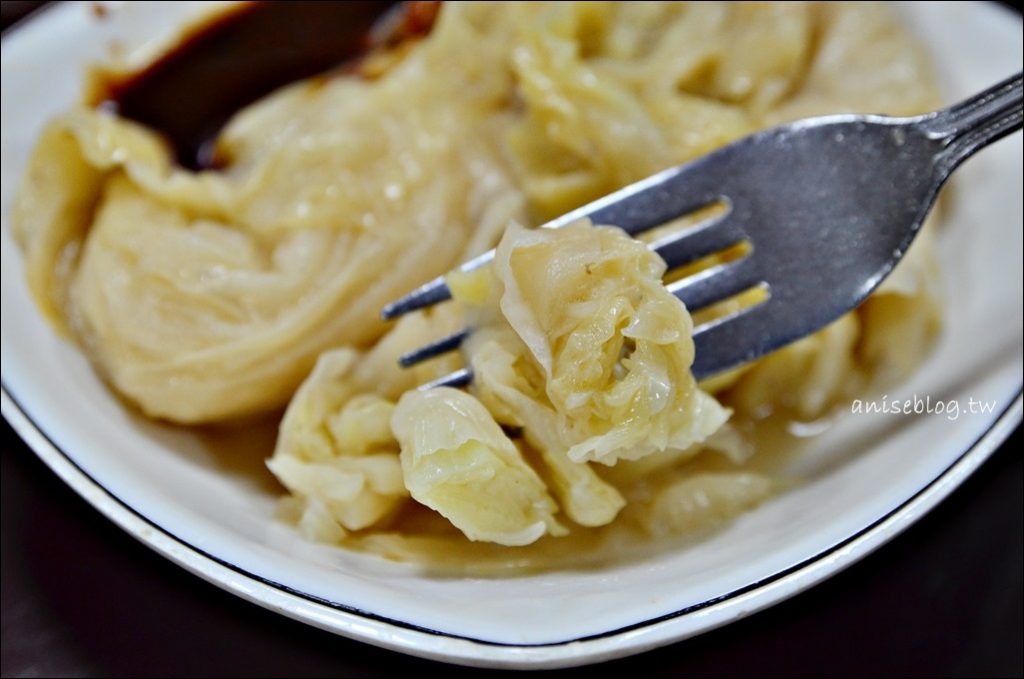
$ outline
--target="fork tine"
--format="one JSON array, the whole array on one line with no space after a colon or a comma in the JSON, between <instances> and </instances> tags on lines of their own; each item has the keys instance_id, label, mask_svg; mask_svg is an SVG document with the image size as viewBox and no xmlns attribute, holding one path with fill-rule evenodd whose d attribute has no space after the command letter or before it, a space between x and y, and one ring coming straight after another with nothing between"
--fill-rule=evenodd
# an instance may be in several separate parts
<instances>
[{"instance_id":1,"label":"fork tine","mask_svg":"<svg viewBox=\"0 0 1024 679\"><path fill-rule=\"evenodd\" d=\"M742 259L722 264L670 284L666 288L684 303L688 310L695 311L742 292L758 284L763 282L758 263L750 254Z\"/></svg>"},{"instance_id":2,"label":"fork tine","mask_svg":"<svg viewBox=\"0 0 1024 679\"><path fill-rule=\"evenodd\" d=\"M400 356L399 363L402 367L407 368L429 359L451 351L457 349L471 332L470 328L466 327L448 336L430 343Z\"/></svg>"},{"instance_id":3,"label":"fork tine","mask_svg":"<svg viewBox=\"0 0 1024 679\"><path fill-rule=\"evenodd\" d=\"M463 368L433 381L424 384L419 386L417 390L424 391L439 387L460 387L467 386L473 381L473 375L471 370L467 368Z\"/></svg>"},{"instance_id":4,"label":"fork tine","mask_svg":"<svg viewBox=\"0 0 1024 679\"><path fill-rule=\"evenodd\" d=\"M440 276L421 286L405 296L384 306L381 312L381 319L387 321L420 309L425 308L444 301L451 298L451 294L447 287L444 277Z\"/></svg>"},{"instance_id":5,"label":"fork tine","mask_svg":"<svg viewBox=\"0 0 1024 679\"><path fill-rule=\"evenodd\" d=\"M402 315L440 303L447 299L452 299L452 292L444 281L443 275L438 275L438 277L429 283L426 283L407 295L385 305L381 310L381 320L390 321Z\"/></svg>"},{"instance_id":6,"label":"fork tine","mask_svg":"<svg viewBox=\"0 0 1024 679\"><path fill-rule=\"evenodd\" d=\"M695 359L691 369L694 376L700 380L751 361L778 348L789 341L751 342L750 337L764 337L772 314L776 312L770 298L755 305L744 308L729 316L717 319L696 328L693 334L695 349Z\"/></svg>"},{"instance_id":7,"label":"fork tine","mask_svg":"<svg viewBox=\"0 0 1024 679\"><path fill-rule=\"evenodd\" d=\"M390 320L411 312L442 302L451 298L451 293L446 283L444 276L439 276L403 297L383 307L381 314L383 320ZM467 272L477 269L493 260L495 253L493 249L466 262L459 267L460 271Z\"/></svg>"},{"instance_id":8,"label":"fork tine","mask_svg":"<svg viewBox=\"0 0 1024 679\"><path fill-rule=\"evenodd\" d=\"M650 244L650 248L667 263L669 270L679 267L725 249L745 239L747 235L728 218L729 212L677 234L673 234Z\"/></svg>"}]
</instances>

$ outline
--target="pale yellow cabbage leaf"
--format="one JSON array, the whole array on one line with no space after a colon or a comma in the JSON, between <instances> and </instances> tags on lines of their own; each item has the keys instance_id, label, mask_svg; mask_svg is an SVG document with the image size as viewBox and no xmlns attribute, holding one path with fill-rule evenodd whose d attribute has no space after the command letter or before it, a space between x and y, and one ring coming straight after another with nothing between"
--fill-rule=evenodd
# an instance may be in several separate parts
<instances>
[{"instance_id":1,"label":"pale yellow cabbage leaf","mask_svg":"<svg viewBox=\"0 0 1024 679\"><path fill-rule=\"evenodd\" d=\"M414 498L445 516L469 538L512 546L526 545L549 533L557 535L565 531L554 517L557 507L543 483L483 405L469 394L449 388L439 388L427 391L409 391L399 401L392 419L393 430L401 446L401 461L407 487Z\"/></svg>"},{"instance_id":2,"label":"pale yellow cabbage leaf","mask_svg":"<svg viewBox=\"0 0 1024 679\"><path fill-rule=\"evenodd\" d=\"M274 455L268 462L269 468L294 496L302 501L301 511L305 520L320 525L332 518L337 525L331 528L336 535L343 535L345 530L360 530L375 524L392 514L408 494L403 478L397 444L391 434L389 423L394 405L378 395L352 394L358 383L350 377L360 354L350 349L342 349L322 354L312 373L295 395L281 424L281 432Z\"/></svg>"},{"instance_id":3,"label":"pale yellow cabbage leaf","mask_svg":"<svg viewBox=\"0 0 1024 679\"><path fill-rule=\"evenodd\" d=\"M683 304L666 290L661 281L666 265L656 254L618 229L579 223L554 230L529 231L513 225L500 242L493 265L503 321L521 342L519 352L532 366L521 370L528 394L554 411L560 443L572 462L594 461L609 464L669 449L684 449L705 439L725 422L729 412L698 388L689 370L693 360L692 324ZM481 339L474 339L466 351L475 373L486 379L491 366L473 354ZM517 413L527 431L533 424L524 412Z\"/></svg>"}]
</instances>

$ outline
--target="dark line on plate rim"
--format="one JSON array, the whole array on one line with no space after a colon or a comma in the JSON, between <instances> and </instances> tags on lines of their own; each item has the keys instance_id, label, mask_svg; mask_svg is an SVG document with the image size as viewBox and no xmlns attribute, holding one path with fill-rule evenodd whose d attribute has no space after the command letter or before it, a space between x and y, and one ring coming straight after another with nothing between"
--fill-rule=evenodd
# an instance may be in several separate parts
<instances>
[{"instance_id":1,"label":"dark line on plate rim","mask_svg":"<svg viewBox=\"0 0 1024 679\"><path fill-rule=\"evenodd\" d=\"M806 559L759 580L732 591L657 617L611 630L561 641L529 644L518 644L492 641L442 631L394 619L310 594L256 574L194 546L154 522L127 504L87 472L59 445L41 427L29 414L5 382L0 381L0 387L26 420L70 465L124 509L153 528L196 554L251 580L304 600L374 621L417 632L466 641L476 644L496 647L529 649L561 646L616 636L678 618L740 596L780 580L821 560L870 532L906 507L940 481L985 439L1024 394L1023 383L992 422L958 457L933 479L896 507L856 533ZM109 520L114 520L97 507L67 480L60 478L80 497ZM118 525L121 529L154 551L173 561L167 554ZM32 446L22 439L28 448L45 462ZM302 619L303 624L312 624Z\"/></svg>"}]
</instances>

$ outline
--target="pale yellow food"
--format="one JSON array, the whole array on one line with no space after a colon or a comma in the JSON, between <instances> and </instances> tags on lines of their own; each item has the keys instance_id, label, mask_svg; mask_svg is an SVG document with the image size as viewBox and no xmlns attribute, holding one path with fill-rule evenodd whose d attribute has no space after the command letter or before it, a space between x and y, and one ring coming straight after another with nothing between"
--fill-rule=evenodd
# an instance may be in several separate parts
<instances>
[{"instance_id":1,"label":"pale yellow food","mask_svg":"<svg viewBox=\"0 0 1024 679\"><path fill-rule=\"evenodd\" d=\"M729 412L698 387L689 370L693 360L692 323L684 306L661 285L666 264L643 245L617 229L580 222L557 230L529 230L513 225L499 243L493 266L470 274L449 276L454 298L468 304L467 321L475 330L463 348L475 376L472 391L502 423L523 429L523 438L537 451L551 478L553 488L569 517L581 525L594 526L610 522L624 503L621 494L586 464L593 461L609 466L666 451L682 451L702 442L726 422Z\"/></svg>"},{"instance_id":2,"label":"pale yellow food","mask_svg":"<svg viewBox=\"0 0 1024 679\"><path fill-rule=\"evenodd\" d=\"M692 322L684 306L661 284L666 264L648 248L617 229L580 222L555 231L511 227L498 246L493 266L480 273L493 275L493 294L499 297L500 319L469 319L475 331L465 348L476 376L474 388L488 406L508 424L523 427L529 442L542 451L558 451L574 463L597 462L609 465L669 449L684 449L705 439L725 422L729 413L698 387L689 370L693 360ZM551 428L533 419L540 409L550 412ZM506 351L508 357L483 358ZM462 299L458 285L453 297Z\"/></svg>"},{"instance_id":3,"label":"pale yellow food","mask_svg":"<svg viewBox=\"0 0 1024 679\"><path fill-rule=\"evenodd\" d=\"M154 133L103 111L78 108L52 121L38 143L12 213L32 292L42 310L80 344L112 387L147 414L182 424L216 422L288 406L270 466L293 495L288 512L309 536L401 558L450 563L453 552L498 566L567 564L610 553L622 535L659 535L703 529L766 498L779 484L758 466L757 422L766 417L815 419L876 379L905 375L937 327L926 233L879 294L831 327L747 368L717 378L698 391L687 373L692 347L676 310L655 295L638 307L621 300L639 292L652 293L658 266L606 231L578 237L592 246L611 239L635 268L608 276L606 287L589 288L528 247L530 232L513 231L496 273L502 301L469 346L467 358L481 373L473 396L495 422L523 427L512 449L477 417L439 419L462 424L437 443L413 435L419 413L435 410L412 397L393 412L406 390L452 363L402 374L393 363L396 355L462 322L452 309L406 319L391 331L378 320L379 306L469 256L495 245L511 221L534 226L600 195L773 123L838 110L912 114L938 105L927 57L885 6L868 3L470 3L445 4L430 36L406 49L380 77L341 76L287 87L235 116L219 141L231 163L224 171L193 173L179 169ZM506 526L472 526L445 508L444 479L457 479L462 458L527 479ZM529 547L466 547L465 537L415 501L422 497L471 538L521 544L542 524L547 535ZM490 298L492 282L452 281L479 315ZM447 459L441 477L424 476L422 461ZM621 406L632 397L647 416L630 420ZM553 303L586 289L580 307ZM678 417L660 417L662 396L675 405Z\"/></svg>"},{"instance_id":4,"label":"pale yellow food","mask_svg":"<svg viewBox=\"0 0 1024 679\"><path fill-rule=\"evenodd\" d=\"M449 388L439 388L427 391L412 390L404 394L393 412L392 427L401 448L402 469L408 490L416 500L437 511L471 539L515 546L530 544L546 534L563 535L565 530L554 517L558 508L543 482L484 406L469 394Z\"/></svg>"},{"instance_id":5,"label":"pale yellow food","mask_svg":"<svg viewBox=\"0 0 1024 679\"><path fill-rule=\"evenodd\" d=\"M376 394L352 394L356 380L352 374L354 365L360 358L354 350L342 349L323 354L313 372L296 394L281 425L281 446L289 454L276 456L268 462L269 467L290 492L308 500L311 510L303 512L307 522L314 516L330 516L339 525L333 531L341 535L342 529L359 530L373 525L393 512L408 493L390 423L394 405ZM346 451L344 456L335 455L337 448Z\"/></svg>"}]
</instances>

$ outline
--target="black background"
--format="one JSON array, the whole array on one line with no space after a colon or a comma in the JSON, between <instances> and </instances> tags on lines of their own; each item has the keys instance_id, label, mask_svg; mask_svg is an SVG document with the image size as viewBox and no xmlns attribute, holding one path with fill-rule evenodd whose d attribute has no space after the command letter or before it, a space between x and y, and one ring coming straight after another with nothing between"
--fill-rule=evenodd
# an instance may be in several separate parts
<instances>
[{"instance_id":1,"label":"black background","mask_svg":"<svg viewBox=\"0 0 1024 679\"><path fill-rule=\"evenodd\" d=\"M58 480L4 422L0 435L2 462L2 675L6 677L71 676L385 676L436 671L457 675L474 671L416 659L353 642L292 621L241 600L184 571L129 537ZM716 631L645 654L604 664L603 671L650 676L1021 676L1024 593L1024 469L1019 428L988 462L938 507L894 541L847 570L795 598ZM3 2L3 26L38 3ZM580 668L564 674L591 675L596 668Z\"/></svg>"}]
</instances>

